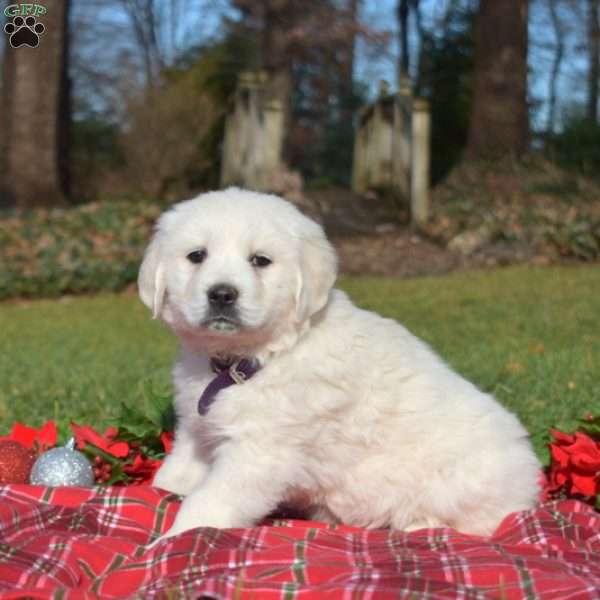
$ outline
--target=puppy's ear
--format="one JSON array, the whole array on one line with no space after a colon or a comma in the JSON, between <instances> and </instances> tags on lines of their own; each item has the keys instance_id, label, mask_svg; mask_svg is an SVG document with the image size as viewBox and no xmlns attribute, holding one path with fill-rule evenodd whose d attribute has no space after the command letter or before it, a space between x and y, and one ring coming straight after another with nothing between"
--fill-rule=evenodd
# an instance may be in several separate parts
<instances>
[{"instance_id":1,"label":"puppy's ear","mask_svg":"<svg viewBox=\"0 0 600 600\"><path fill-rule=\"evenodd\" d=\"M296 300L297 321L302 322L323 308L327 302L329 294L335 282L337 275L337 258L335 250L325 236L321 227L311 222L310 234L302 239L301 246L300 267L298 273Z\"/></svg>"},{"instance_id":2,"label":"puppy's ear","mask_svg":"<svg viewBox=\"0 0 600 600\"><path fill-rule=\"evenodd\" d=\"M138 289L140 297L146 306L152 310L153 318L157 318L161 313L165 295L165 288L164 265L161 259L161 244L158 233L146 249L143 261L141 265L138 277Z\"/></svg>"}]
</instances>

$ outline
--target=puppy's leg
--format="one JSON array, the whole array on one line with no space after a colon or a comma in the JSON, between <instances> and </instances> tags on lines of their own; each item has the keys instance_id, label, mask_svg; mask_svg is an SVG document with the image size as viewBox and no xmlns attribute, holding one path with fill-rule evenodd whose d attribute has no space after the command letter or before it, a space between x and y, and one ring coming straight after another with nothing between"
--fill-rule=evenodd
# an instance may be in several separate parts
<instances>
[{"instance_id":1,"label":"puppy's leg","mask_svg":"<svg viewBox=\"0 0 600 600\"><path fill-rule=\"evenodd\" d=\"M208 471L207 461L201 456L197 438L185 428L179 428L176 432L176 436L172 452L166 457L164 462L156 474L152 485L181 495L188 495L204 479Z\"/></svg>"},{"instance_id":2,"label":"puppy's leg","mask_svg":"<svg viewBox=\"0 0 600 600\"><path fill-rule=\"evenodd\" d=\"M285 457L272 455L268 456L247 443L229 442L219 448L219 454L205 480L186 497L183 502L172 527L164 537L171 537L187 530L198 527L230 528L251 526L274 509L284 497L285 491L289 486L291 475L285 465L295 464L286 461Z\"/></svg>"}]
</instances>

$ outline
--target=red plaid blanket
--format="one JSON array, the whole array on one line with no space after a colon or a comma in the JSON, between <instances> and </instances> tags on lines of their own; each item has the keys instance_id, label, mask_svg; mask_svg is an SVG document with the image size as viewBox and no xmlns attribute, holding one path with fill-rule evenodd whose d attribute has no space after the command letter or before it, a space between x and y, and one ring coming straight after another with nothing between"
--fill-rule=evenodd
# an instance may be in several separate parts
<instances>
[{"instance_id":1,"label":"red plaid blanket","mask_svg":"<svg viewBox=\"0 0 600 600\"><path fill-rule=\"evenodd\" d=\"M545 504L537 510L508 516L492 538L469 537L446 528L407 533L385 530L367 530L345 527L332 528L316 523L289 521L250 529L217 530L208 528L190 531L148 551L144 545L170 526L178 507L177 497L149 487L77 489L14 485L0 487L0 599L29 598L252 598L262 599L299 598L414 598L589 599L600 598L600 517L591 508L575 501Z\"/></svg>"}]
</instances>

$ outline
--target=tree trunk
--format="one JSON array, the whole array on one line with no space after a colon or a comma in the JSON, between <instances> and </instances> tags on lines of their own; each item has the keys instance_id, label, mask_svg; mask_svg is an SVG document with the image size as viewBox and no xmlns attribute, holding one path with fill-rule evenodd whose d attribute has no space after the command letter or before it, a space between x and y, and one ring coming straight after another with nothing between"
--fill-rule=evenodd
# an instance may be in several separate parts
<instances>
[{"instance_id":1,"label":"tree trunk","mask_svg":"<svg viewBox=\"0 0 600 600\"><path fill-rule=\"evenodd\" d=\"M588 0L588 7L589 11L588 20L589 69L588 76L587 117L594 122L598 122L598 100L600 69L600 0Z\"/></svg>"},{"instance_id":2,"label":"tree trunk","mask_svg":"<svg viewBox=\"0 0 600 600\"><path fill-rule=\"evenodd\" d=\"M261 45L262 63L269 76L268 91L268 99L280 102L283 110L284 120L284 131L289 131L291 119L292 71L292 67L288 49L288 36L290 27L293 23L289 4L285 2L280 3L267 0L264 4L263 24Z\"/></svg>"},{"instance_id":3,"label":"tree trunk","mask_svg":"<svg viewBox=\"0 0 600 600\"><path fill-rule=\"evenodd\" d=\"M39 37L39 44L36 48L24 45L14 48L7 42L4 60L3 79L2 144L2 181L0 187L0 207L11 207L28 208L38 206L50 206L63 202L68 192L67 159L66 153L68 132L69 98L67 67L68 41L67 25L69 0L57 0L50 4L45 15L36 17L38 22L44 25L45 30Z\"/></svg>"},{"instance_id":4,"label":"tree trunk","mask_svg":"<svg viewBox=\"0 0 600 600\"><path fill-rule=\"evenodd\" d=\"M343 49L342 62L340 66L340 80L338 92L340 99L340 123L352 123L353 115L355 110L354 99L354 76L355 54L356 31L361 0L349 0L347 4L347 16L349 23L348 29L349 33L347 43ZM335 77L335 73L332 73L332 77Z\"/></svg>"},{"instance_id":5,"label":"tree trunk","mask_svg":"<svg viewBox=\"0 0 600 600\"><path fill-rule=\"evenodd\" d=\"M549 82L548 102L549 104L548 112L547 133L551 135L554 131L556 109L557 93L557 82L564 54L564 28L562 24L558 13L556 0L548 0L548 4L554 33L556 40L556 47Z\"/></svg>"},{"instance_id":6,"label":"tree trunk","mask_svg":"<svg viewBox=\"0 0 600 600\"><path fill-rule=\"evenodd\" d=\"M398 81L400 82L409 76L410 59L408 38L409 36L408 24L409 10L409 0L399 0L397 6L398 36L399 34L400 55L398 77Z\"/></svg>"},{"instance_id":7,"label":"tree trunk","mask_svg":"<svg viewBox=\"0 0 600 600\"><path fill-rule=\"evenodd\" d=\"M527 150L529 125L528 118L527 92L528 0L481 0L476 25L476 52L474 94L467 151L467 156L474 158L494 158L506 154L520 155Z\"/></svg>"}]
</instances>

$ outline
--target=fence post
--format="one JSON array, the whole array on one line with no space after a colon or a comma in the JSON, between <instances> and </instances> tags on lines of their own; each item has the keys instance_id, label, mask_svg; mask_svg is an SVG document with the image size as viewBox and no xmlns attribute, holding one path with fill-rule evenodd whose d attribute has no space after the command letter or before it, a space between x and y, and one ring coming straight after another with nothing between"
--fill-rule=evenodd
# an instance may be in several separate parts
<instances>
[{"instance_id":1,"label":"fence post","mask_svg":"<svg viewBox=\"0 0 600 600\"><path fill-rule=\"evenodd\" d=\"M263 156L261 189L266 190L272 189L273 181L273 175L280 169L283 143L284 115L284 109L280 100L273 99L265 105L263 113L264 117L264 124L263 128L264 136L262 141L263 151Z\"/></svg>"},{"instance_id":2,"label":"fence post","mask_svg":"<svg viewBox=\"0 0 600 600\"><path fill-rule=\"evenodd\" d=\"M353 166L352 173L352 189L356 194L361 194L367 191L366 158L366 154L368 141L366 127L366 107L362 107L358 112L356 118L354 144Z\"/></svg>"},{"instance_id":3,"label":"fence post","mask_svg":"<svg viewBox=\"0 0 600 600\"><path fill-rule=\"evenodd\" d=\"M275 100L267 101L264 89L269 79L265 71L245 71L240 74L231 105L226 116L221 175L221 186L239 185L256 190L270 190L274 174L280 167L284 133L283 108L280 101Z\"/></svg>"},{"instance_id":4,"label":"fence post","mask_svg":"<svg viewBox=\"0 0 600 600\"><path fill-rule=\"evenodd\" d=\"M422 99L414 99L412 109L412 158L411 181L411 216L413 225L417 226L425 224L429 217L430 148L430 114L428 101Z\"/></svg>"},{"instance_id":5,"label":"fence post","mask_svg":"<svg viewBox=\"0 0 600 600\"><path fill-rule=\"evenodd\" d=\"M395 96L394 101L393 131L392 164L393 171L392 178L392 185L406 198L410 197L410 187L412 128L412 88L408 77L402 77L398 91Z\"/></svg>"}]
</instances>

